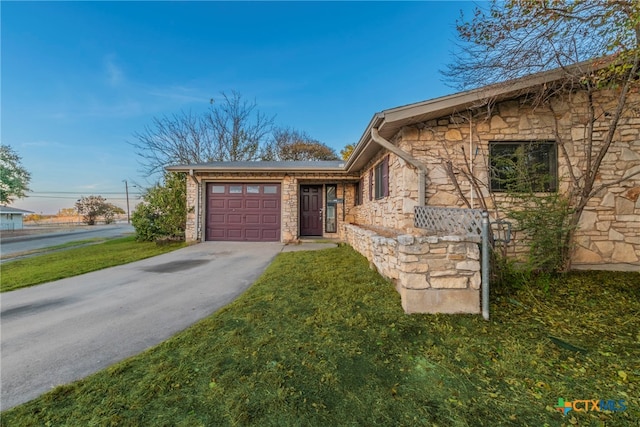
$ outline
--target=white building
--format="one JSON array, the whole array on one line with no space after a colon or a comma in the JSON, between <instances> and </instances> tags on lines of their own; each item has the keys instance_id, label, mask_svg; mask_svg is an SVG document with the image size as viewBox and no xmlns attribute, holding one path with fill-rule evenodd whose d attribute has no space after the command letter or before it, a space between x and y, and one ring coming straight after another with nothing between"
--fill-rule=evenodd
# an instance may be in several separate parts
<instances>
[{"instance_id":1,"label":"white building","mask_svg":"<svg viewBox=\"0 0 640 427\"><path fill-rule=\"evenodd\" d=\"M6 206L0 206L0 230L19 230L23 228L23 216L33 212L29 211L20 209Z\"/></svg>"}]
</instances>

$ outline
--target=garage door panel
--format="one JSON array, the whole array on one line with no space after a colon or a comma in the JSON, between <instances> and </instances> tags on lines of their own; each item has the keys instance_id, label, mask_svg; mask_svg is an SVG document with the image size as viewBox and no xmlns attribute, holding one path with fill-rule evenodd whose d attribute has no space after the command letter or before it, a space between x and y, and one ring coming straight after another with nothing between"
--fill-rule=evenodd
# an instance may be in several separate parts
<instances>
[{"instance_id":1,"label":"garage door panel","mask_svg":"<svg viewBox=\"0 0 640 427\"><path fill-rule=\"evenodd\" d=\"M244 218L244 219L245 224L248 224L257 225L261 223L261 218L259 214L247 214Z\"/></svg>"},{"instance_id":2,"label":"garage door panel","mask_svg":"<svg viewBox=\"0 0 640 427\"><path fill-rule=\"evenodd\" d=\"M206 240L247 241L280 241L281 214L280 210L281 184L232 183L216 183L207 185L207 211Z\"/></svg>"},{"instance_id":3,"label":"garage door panel","mask_svg":"<svg viewBox=\"0 0 640 427\"><path fill-rule=\"evenodd\" d=\"M226 230L224 229L217 229L213 228L215 229L210 230L209 239L210 240L226 240Z\"/></svg>"},{"instance_id":4,"label":"garage door panel","mask_svg":"<svg viewBox=\"0 0 640 427\"><path fill-rule=\"evenodd\" d=\"M279 209L279 200L263 200L262 203L262 208L267 209Z\"/></svg>"},{"instance_id":5,"label":"garage door panel","mask_svg":"<svg viewBox=\"0 0 640 427\"><path fill-rule=\"evenodd\" d=\"M259 229L246 229L245 236L246 240L261 240L262 234Z\"/></svg>"},{"instance_id":6,"label":"garage door panel","mask_svg":"<svg viewBox=\"0 0 640 427\"><path fill-rule=\"evenodd\" d=\"M227 237L230 239L242 240L241 239L243 235L243 230L238 228L228 228L227 231Z\"/></svg>"},{"instance_id":7,"label":"garage door panel","mask_svg":"<svg viewBox=\"0 0 640 427\"><path fill-rule=\"evenodd\" d=\"M275 215L266 215L266 214L262 216L262 222L263 224L274 225L279 224L279 216Z\"/></svg>"},{"instance_id":8,"label":"garage door panel","mask_svg":"<svg viewBox=\"0 0 640 427\"><path fill-rule=\"evenodd\" d=\"M225 215L223 214L211 214L209 217L210 222L214 224L224 224L225 222Z\"/></svg>"},{"instance_id":9,"label":"garage door panel","mask_svg":"<svg viewBox=\"0 0 640 427\"><path fill-rule=\"evenodd\" d=\"M227 208L232 209L242 209L243 207L243 200L241 199L229 199L228 201Z\"/></svg>"},{"instance_id":10,"label":"garage door panel","mask_svg":"<svg viewBox=\"0 0 640 427\"><path fill-rule=\"evenodd\" d=\"M242 224L243 220L243 216L240 214L229 214L227 215L226 216L226 223L235 225L240 224Z\"/></svg>"},{"instance_id":11,"label":"garage door panel","mask_svg":"<svg viewBox=\"0 0 640 427\"><path fill-rule=\"evenodd\" d=\"M210 208L219 209L224 209L226 206L226 200L212 199L210 201Z\"/></svg>"},{"instance_id":12,"label":"garage door panel","mask_svg":"<svg viewBox=\"0 0 640 427\"><path fill-rule=\"evenodd\" d=\"M258 199L246 199L245 202L245 208L248 209L259 209L260 207L260 200Z\"/></svg>"}]
</instances>

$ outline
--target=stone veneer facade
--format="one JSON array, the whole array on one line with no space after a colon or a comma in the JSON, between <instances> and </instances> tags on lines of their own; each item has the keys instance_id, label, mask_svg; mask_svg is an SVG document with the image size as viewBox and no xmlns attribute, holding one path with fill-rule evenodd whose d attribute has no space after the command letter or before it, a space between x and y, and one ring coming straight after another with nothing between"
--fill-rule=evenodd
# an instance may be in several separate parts
<instances>
[{"instance_id":1,"label":"stone veneer facade","mask_svg":"<svg viewBox=\"0 0 640 427\"><path fill-rule=\"evenodd\" d=\"M439 118L403 128L390 141L427 166L426 204L432 206L465 207L446 171L443 160L450 159L457 167L464 167L470 151L475 153L472 160L473 174L486 184L488 180L488 151L490 142L507 141L557 141L554 127L557 119L559 134L574 164L584 164L584 139L587 113L582 95L578 92L571 100L553 103L554 111L540 107L534 109L525 102L512 100L494 104L490 115L477 113L469 122L469 114ZM640 174L603 191L591 199L583 214L576 235L573 265L588 264L629 263L640 266ZM417 171L400 158L382 149L378 156L372 159L362 172L364 183L364 202L349 212L354 223L380 226L411 234L418 232L413 227L413 209L417 202ZM616 136L602 164L596 185L613 181L640 170L640 109L630 108L624 115L616 132ZM389 198L369 200L368 170L375 166L384 155L389 155ZM599 93L595 103L602 109L601 118L594 123L594 141L601 141L609 125L604 112L614 104L615 93L605 92ZM498 194L492 199L486 186L481 195L471 193L469 182L458 174L459 183L467 199L474 199L474 208L479 208L478 197L484 197L495 219L494 198L498 205L505 202ZM568 167L558 152L558 174L561 192L568 189ZM509 247L516 257L525 250L522 233L514 233L515 242ZM636 92L631 99L631 105L640 104L640 97Z\"/></svg>"},{"instance_id":2,"label":"stone veneer facade","mask_svg":"<svg viewBox=\"0 0 640 427\"><path fill-rule=\"evenodd\" d=\"M345 214L345 206L354 205L354 187L352 183L358 177L342 174L303 172L220 172L198 173L196 178L187 176L187 202L186 241L190 242L204 240L206 200L206 183L215 182L240 182L244 183L257 182L264 183L271 182L281 184L281 241L285 243L294 242L299 239L299 191L300 185L316 185L337 184L337 197L344 199L344 204L337 204L337 214L338 230ZM323 237L332 238L338 238L340 233L325 233Z\"/></svg>"}]
</instances>

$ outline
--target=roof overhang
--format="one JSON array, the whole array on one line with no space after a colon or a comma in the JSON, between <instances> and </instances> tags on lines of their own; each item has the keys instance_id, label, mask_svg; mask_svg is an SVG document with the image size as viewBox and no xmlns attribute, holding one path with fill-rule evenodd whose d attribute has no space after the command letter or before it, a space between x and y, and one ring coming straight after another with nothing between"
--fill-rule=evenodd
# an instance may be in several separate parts
<instances>
[{"instance_id":1,"label":"roof overhang","mask_svg":"<svg viewBox=\"0 0 640 427\"><path fill-rule=\"evenodd\" d=\"M374 115L346 163L345 167L347 171L357 171L363 168L374 155L380 150L380 146L374 142L371 136L371 131L374 127L382 137L388 140L404 127L480 108L492 103L514 98L531 92L536 87L566 78L570 70L565 69L554 69L505 82L416 103L384 110ZM608 62L595 63L594 61L586 61L570 67L571 71L582 74L604 67Z\"/></svg>"},{"instance_id":2,"label":"roof overhang","mask_svg":"<svg viewBox=\"0 0 640 427\"><path fill-rule=\"evenodd\" d=\"M236 173L269 172L292 173L330 173L340 175L348 175L346 170L344 161L310 161L306 162L292 161L255 161L251 162L217 162L198 164L168 166L166 170L172 172L181 172L193 174L200 173L213 173L217 172Z\"/></svg>"},{"instance_id":3,"label":"roof overhang","mask_svg":"<svg viewBox=\"0 0 640 427\"><path fill-rule=\"evenodd\" d=\"M15 208L7 206L0 206L0 214L21 214L21 215L33 213L32 211Z\"/></svg>"}]
</instances>

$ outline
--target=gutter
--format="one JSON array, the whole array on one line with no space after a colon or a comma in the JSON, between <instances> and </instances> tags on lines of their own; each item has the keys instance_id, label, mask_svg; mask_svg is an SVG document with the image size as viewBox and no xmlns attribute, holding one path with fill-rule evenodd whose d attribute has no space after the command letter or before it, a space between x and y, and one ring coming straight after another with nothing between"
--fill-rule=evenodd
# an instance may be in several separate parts
<instances>
[{"instance_id":1,"label":"gutter","mask_svg":"<svg viewBox=\"0 0 640 427\"><path fill-rule=\"evenodd\" d=\"M418 169L418 200L419 206L424 206L426 203L426 198L425 194L427 167L408 153L397 147L387 140L380 136L377 128L373 127L371 130L371 136L372 140L384 148L393 153Z\"/></svg>"}]
</instances>

